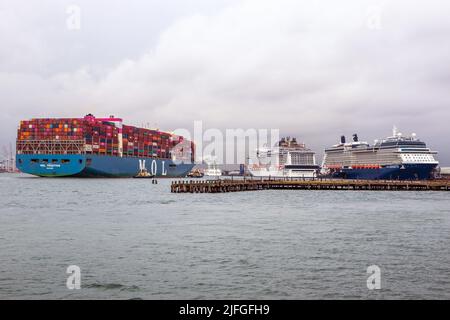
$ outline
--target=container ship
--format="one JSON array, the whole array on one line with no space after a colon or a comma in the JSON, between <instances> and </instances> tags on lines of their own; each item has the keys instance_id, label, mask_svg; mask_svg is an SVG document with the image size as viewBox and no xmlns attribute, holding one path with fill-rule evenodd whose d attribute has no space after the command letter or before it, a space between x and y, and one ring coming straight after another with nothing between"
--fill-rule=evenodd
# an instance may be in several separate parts
<instances>
[{"instance_id":1,"label":"container ship","mask_svg":"<svg viewBox=\"0 0 450 320\"><path fill-rule=\"evenodd\" d=\"M275 148L262 148L257 150L257 156L259 163L251 165L248 168L251 175L255 177L275 177L312 178L316 177L320 167L316 164L315 152L307 148L305 144L301 143L298 143L296 138L287 137L283 137L278 143Z\"/></svg>"},{"instance_id":2,"label":"container ship","mask_svg":"<svg viewBox=\"0 0 450 320\"><path fill-rule=\"evenodd\" d=\"M180 136L165 132L124 125L122 119L111 116L107 118L97 118L91 114L81 118L32 119L25 121L21 121L18 130L16 149L16 166L21 172L44 177L135 177L140 171L145 170L157 177L184 177L194 166L195 148L194 143Z\"/></svg>"},{"instance_id":3,"label":"container ship","mask_svg":"<svg viewBox=\"0 0 450 320\"><path fill-rule=\"evenodd\" d=\"M434 178L439 163L435 158L436 152L430 150L425 143L416 138L416 133L409 136L404 136L394 127L392 136L382 140L376 140L373 147L366 142L360 141L357 134L353 134L353 141L347 143L345 136L341 136L341 142L333 147L326 149L322 166L322 173L326 176L348 179L362 179L409 180L425 180Z\"/></svg>"}]
</instances>

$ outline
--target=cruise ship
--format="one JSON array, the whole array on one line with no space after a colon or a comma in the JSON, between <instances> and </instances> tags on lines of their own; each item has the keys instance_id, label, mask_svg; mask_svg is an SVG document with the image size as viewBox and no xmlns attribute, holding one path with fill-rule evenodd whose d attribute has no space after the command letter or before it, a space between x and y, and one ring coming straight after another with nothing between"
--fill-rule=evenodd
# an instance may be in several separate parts
<instances>
[{"instance_id":1,"label":"cruise ship","mask_svg":"<svg viewBox=\"0 0 450 320\"><path fill-rule=\"evenodd\" d=\"M429 149L424 142L420 141L414 133L409 136L404 136L394 127L392 136L382 140L376 140L372 146L366 142L360 141L357 134L354 134L351 142L346 142L345 136L341 136L341 142L325 150L325 153L322 166L322 175L347 179L368 179L405 180L425 180L433 178L439 163L435 158L436 152Z\"/></svg>"},{"instance_id":2,"label":"cruise ship","mask_svg":"<svg viewBox=\"0 0 450 320\"><path fill-rule=\"evenodd\" d=\"M285 137L280 140L274 148L269 148L265 147L257 150L257 154L258 164L249 165L248 170L253 177L267 177L312 178L316 177L320 168L316 161L315 152L309 149L302 143L298 143L296 138Z\"/></svg>"}]
</instances>

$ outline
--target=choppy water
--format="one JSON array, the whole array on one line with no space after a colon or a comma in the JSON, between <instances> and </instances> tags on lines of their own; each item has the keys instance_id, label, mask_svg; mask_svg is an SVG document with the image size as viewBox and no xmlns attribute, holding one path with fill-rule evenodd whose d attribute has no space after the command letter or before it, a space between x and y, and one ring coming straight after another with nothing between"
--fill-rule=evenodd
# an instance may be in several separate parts
<instances>
[{"instance_id":1,"label":"choppy water","mask_svg":"<svg viewBox=\"0 0 450 320\"><path fill-rule=\"evenodd\" d=\"M320 191L266 191L225 194L170 194L169 189L170 180L160 180L158 185L152 185L150 180L122 179L48 179L2 174L0 178L0 299L50 299L54 298L75 299L100 298L127 299L133 298L152 299L294 299L335 298L339 299L450 298L450 193ZM66 267L77 264L81 269L81 290L67 290L66 285ZM370 264L381 267L381 290L371 291L366 288L367 268Z\"/></svg>"}]
</instances>

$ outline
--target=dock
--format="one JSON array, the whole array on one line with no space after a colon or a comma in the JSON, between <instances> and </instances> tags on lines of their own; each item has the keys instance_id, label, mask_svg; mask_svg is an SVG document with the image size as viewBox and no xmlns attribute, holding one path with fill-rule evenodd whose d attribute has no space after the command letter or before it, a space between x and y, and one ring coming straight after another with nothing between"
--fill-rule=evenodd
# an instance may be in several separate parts
<instances>
[{"instance_id":1,"label":"dock","mask_svg":"<svg viewBox=\"0 0 450 320\"><path fill-rule=\"evenodd\" d=\"M318 179L305 180L301 179L241 179L237 180L233 179L222 179L218 180L187 180L173 181L171 185L171 193L219 193L248 191L267 190L330 190L347 190L386 191L450 191L450 181L442 180L418 181L402 181L380 180L352 180Z\"/></svg>"}]
</instances>

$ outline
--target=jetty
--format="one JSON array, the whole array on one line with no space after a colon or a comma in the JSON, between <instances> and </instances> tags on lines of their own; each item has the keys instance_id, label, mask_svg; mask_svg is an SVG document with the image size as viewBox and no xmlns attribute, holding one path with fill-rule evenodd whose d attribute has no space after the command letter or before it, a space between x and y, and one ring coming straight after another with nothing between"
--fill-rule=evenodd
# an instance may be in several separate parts
<instances>
[{"instance_id":1,"label":"jetty","mask_svg":"<svg viewBox=\"0 0 450 320\"><path fill-rule=\"evenodd\" d=\"M249 191L266 190L338 190L392 191L450 191L450 181L446 180L413 181L373 180L351 180L329 179L290 179L228 179L206 180L185 180L173 181L171 185L171 193L219 193Z\"/></svg>"}]
</instances>

